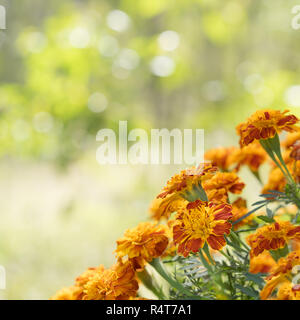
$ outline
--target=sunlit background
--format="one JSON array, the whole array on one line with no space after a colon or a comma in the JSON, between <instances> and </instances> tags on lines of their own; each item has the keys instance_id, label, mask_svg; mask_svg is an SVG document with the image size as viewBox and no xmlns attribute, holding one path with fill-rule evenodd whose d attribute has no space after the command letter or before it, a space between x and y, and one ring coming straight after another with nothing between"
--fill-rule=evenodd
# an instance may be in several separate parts
<instances>
[{"instance_id":1,"label":"sunlit background","mask_svg":"<svg viewBox=\"0 0 300 320\"><path fill-rule=\"evenodd\" d=\"M96 159L96 151L99 145L95 137L101 128L111 128L117 131L119 120L127 120L129 128L142 128L148 131L152 128L205 128L205 149L221 145L237 144L235 126L258 108L288 108L300 116L300 31L291 27L292 7L300 1L272 0L142 0L58 0L0 1L7 11L7 30L0 30L0 263L7 273L7 289L0 291L0 297L4 299L48 299L56 290L73 283L73 279L88 267L103 264L108 267L114 262L115 241L125 230L148 218L148 205L171 174L185 166L149 165L100 165ZM259 190L254 180L246 187L246 197L255 199Z\"/></svg>"}]
</instances>

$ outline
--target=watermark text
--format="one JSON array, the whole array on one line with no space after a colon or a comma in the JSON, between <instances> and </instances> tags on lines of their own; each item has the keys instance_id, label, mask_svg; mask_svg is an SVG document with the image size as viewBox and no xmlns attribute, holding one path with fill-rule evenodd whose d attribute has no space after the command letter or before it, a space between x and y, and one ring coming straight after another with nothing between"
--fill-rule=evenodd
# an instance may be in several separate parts
<instances>
[{"instance_id":1,"label":"watermark text","mask_svg":"<svg viewBox=\"0 0 300 320\"><path fill-rule=\"evenodd\" d=\"M159 129L151 129L150 136L146 130L139 128L133 129L128 133L127 121L119 121L119 130L118 135L111 129L101 129L96 136L96 140L102 144L98 147L96 154L96 158L99 164L164 164L178 164L195 165L204 162L204 129L185 129L181 130L177 128L170 130L165 128Z\"/></svg>"}]
</instances>

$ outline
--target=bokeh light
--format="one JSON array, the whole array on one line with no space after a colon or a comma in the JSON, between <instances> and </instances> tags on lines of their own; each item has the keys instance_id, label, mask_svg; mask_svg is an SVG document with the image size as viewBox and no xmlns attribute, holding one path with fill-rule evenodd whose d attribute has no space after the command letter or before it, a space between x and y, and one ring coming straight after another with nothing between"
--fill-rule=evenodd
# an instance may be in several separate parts
<instances>
[{"instance_id":1,"label":"bokeh light","mask_svg":"<svg viewBox=\"0 0 300 320\"><path fill-rule=\"evenodd\" d=\"M150 67L153 74L159 77L167 77L171 75L174 71L175 69L175 63L173 59L167 56L156 56L151 62Z\"/></svg>"}]
</instances>

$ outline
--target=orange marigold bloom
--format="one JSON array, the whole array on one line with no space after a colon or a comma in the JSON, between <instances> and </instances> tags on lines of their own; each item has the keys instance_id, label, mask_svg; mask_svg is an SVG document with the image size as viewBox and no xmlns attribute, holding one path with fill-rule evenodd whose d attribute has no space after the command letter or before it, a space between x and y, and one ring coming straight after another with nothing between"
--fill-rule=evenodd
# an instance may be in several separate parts
<instances>
[{"instance_id":1,"label":"orange marigold bloom","mask_svg":"<svg viewBox=\"0 0 300 320\"><path fill-rule=\"evenodd\" d=\"M248 145L255 140L274 138L275 134L280 132L283 130L290 132L297 131L295 124L300 120L294 115L286 115L290 111L286 110L283 112L276 110L267 110L260 110L255 112L252 116L248 118L246 122L242 123L237 127L237 131L240 137L240 143L241 147Z\"/></svg>"},{"instance_id":2,"label":"orange marigold bloom","mask_svg":"<svg viewBox=\"0 0 300 320\"><path fill-rule=\"evenodd\" d=\"M264 187L262 193L266 193L270 190L284 191L287 183L287 181L285 177L281 171L278 167L276 167L271 170L267 184ZM290 157L291 161L285 161L288 169L297 184L300 182L300 161L297 161L291 158Z\"/></svg>"},{"instance_id":3,"label":"orange marigold bloom","mask_svg":"<svg viewBox=\"0 0 300 320\"><path fill-rule=\"evenodd\" d=\"M241 218L243 216L248 213L247 205L246 200L240 197L232 203L232 210L233 216L231 220L234 222ZM251 224L252 220L253 222L254 214L251 215L245 218L238 223L234 225L234 230L238 230L240 227Z\"/></svg>"},{"instance_id":4,"label":"orange marigold bloom","mask_svg":"<svg viewBox=\"0 0 300 320\"><path fill-rule=\"evenodd\" d=\"M289 172L291 172L292 175L296 183L300 183L300 161L297 161L295 160L291 162L287 165Z\"/></svg>"},{"instance_id":5,"label":"orange marigold bloom","mask_svg":"<svg viewBox=\"0 0 300 320\"><path fill-rule=\"evenodd\" d=\"M270 273L276 266L277 265L275 261L272 257L270 253L268 251L264 251L264 252L257 256L252 256L250 259L250 263L249 272L254 274L259 273Z\"/></svg>"},{"instance_id":6,"label":"orange marigold bloom","mask_svg":"<svg viewBox=\"0 0 300 320\"><path fill-rule=\"evenodd\" d=\"M276 296L276 300L300 300L300 285L295 285L291 282L290 281L286 281L279 285L278 291Z\"/></svg>"},{"instance_id":7,"label":"orange marigold bloom","mask_svg":"<svg viewBox=\"0 0 300 320\"><path fill-rule=\"evenodd\" d=\"M211 161L212 165L215 166L224 171L227 171L229 167L231 164L230 157L232 153L238 150L238 148L234 147L217 147L219 148L212 149L206 152L205 155L205 160Z\"/></svg>"},{"instance_id":8,"label":"orange marigold bloom","mask_svg":"<svg viewBox=\"0 0 300 320\"><path fill-rule=\"evenodd\" d=\"M286 138L283 142L284 143L282 143L285 148L289 148L292 147L293 144L298 140L300 140L300 130L296 131L298 132L289 133Z\"/></svg>"},{"instance_id":9,"label":"orange marigold bloom","mask_svg":"<svg viewBox=\"0 0 300 320\"><path fill-rule=\"evenodd\" d=\"M290 154L290 157L296 160L300 160L300 140L297 140L292 146L292 150Z\"/></svg>"},{"instance_id":10,"label":"orange marigold bloom","mask_svg":"<svg viewBox=\"0 0 300 320\"><path fill-rule=\"evenodd\" d=\"M260 254L265 250L276 250L282 248L286 245L289 240L294 239L300 239L300 226L295 226L288 221L276 221L275 223L258 228L255 233L252 234L247 237L247 241L251 248L251 253L250 251L251 256L256 256Z\"/></svg>"},{"instance_id":11,"label":"orange marigold bloom","mask_svg":"<svg viewBox=\"0 0 300 320\"><path fill-rule=\"evenodd\" d=\"M161 256L164 252L168 244L167 227L163 225L157 225L156 223L146 222L142 222L135 228L126 230L123 238L117 240L117 247L116 251L117 255L121 258L127 256L129 260L133 263L135 269L139 270L143 268L147 262L149 262L154 258Z\"/></svg>"},{"instance_id":12,"label":"orange marigold bloom","mask_svg":"<svg viewBox=\"0 0 300 320\"><path fill-rule=\"evenodd\" d=\"M69 287L63 288L57 292L54 296L49 299L51 300L78 300L78 297L81 293L81 288L80 288L76 286L73 286Z\"/></svg>"},{"instance_id":13,"label":"orange marigold bloom","mask_svg":"<svg viewBox=\"0 0 300 320\"><path fill-rule=\"evenodd\" d=\"M168 195L175 194L181 194L192 189L194 185L196 185L206 180L211 178L215 173L217 171L217 167L215 167L207 163L203 163L205 164L200 164L197 168L193 167L189 169L181 171L180 173L175 175L169 180L164 188L162 193L161 193L156 197L160 198L164 198Z\"/></svg>"},{"instance_id":14,"label":"orange marigold bloom","mask_svg":"<svg viewBox=\"0 0 300 320\"><path fill-rule=\"evenodd\" d=\"M226 202L228 199L228 192L236 194L240 194L245 186L245 185L235 173L218 172L209 180L203 183L203 187L208 197L209 201L217 201Z\"/></svg>"},{"instance_id":15,"label":"orange marigold bloom","mask_svg":"<svg viewBox=\"0 0 300 320\"><path fill-rule=\"evenodd\" d=\"M266 161L267 157L267 155L265 151L262 147L258 142L254 142L241 149L237 149L233 152L232 152L230 156L229 161L231 164L236 164L237 166L235 170L239 170L241 166L245 165L249 167L252 171L257 172L260 166Z\"/></svg>"},{"instance_id":16,"label":"orange marigold bloom","mask_svg":"<svg viewBox=\"0 0 300 320\"><path fill-rule=\"evenodd\" d=\"M293 251L299 251L300 253L300 240L294 239L291 241L291 247Z\"/></svg>"},{"instance_id":17,"label":"orange marigold bloom","mask_svg":"<svg viewBox=\"0 0 300 320\"><path fill-rule=\"evenodd\" d=\"M58 292L57 292L55 296L50 299L55 300L82 300L84 284L85 285L97 272L100 273L104 271L104 267L105 266L101 265L98 267L93 267L89 268L85 271L78 277L76 278L74 286L68 288L64 288Z\"/></svg>"},{"instance_id":18,"label":"orange marigold bloom","mask_svg":"<svg viewBox=\"0 0 300 320\"><path fill-rule=\"evenodd\" d=\"M295 266L300 265L300 253L296 251L292 251L294 252L289 253L287 257L282 258L278 260L277 266L273 271L266 279L266 284L265 286L260 293L261 299L263 300L268 299L274 290L278 285L287 281L289 281L290 275L291 277L292 270Z\"/></svg>"},{"instance_id":19,"label":"orange marigold bloom","mask_svg":"<svg viewBox=\"0 0 300 320\"><path fill-rule=\"evenodd\" d=\"M283 192L287 183L287 181L281 170L277 167L275 167L270 171L269 178L267 183L264 187L262 191L262 193L268 193L268 191L273 190Z\"/></svg>"},{"instance_id":20,"label":"orange marigold bloom","mask_svg":"<svg viewBox=\"0 0 300 320\"><path fill-rule=\"evenodd\" d=\"M231 224L228 220L232 218L232 206L226 203L216 204L212 202L207 203L197 200L195 202L191 203L185 208L178 212L176 219L176 222L173 228L173 238L175 244L179 244L178 249L178 253L182 254L185 258L191 252L197 253L204 245L206 241L212 249L219 250L226 244L224 234L230 234Z\"/></svg>"},{"instance_id":21,"label":"orange marigold bloom","mask_svg":"<svg viewBox=\"0 0 300 320\"><path fill-rule=\"evenodd\" d=\"M84 286L83 295L83 300L127 300L131 297L135 297L137 293L138 287L138 283L136 280L135 271L130 261L123 263L119 260L116 264L109 269L103 270L100 272L96 272L87 282Z\"/></svg>"},{"instance_id":22,"label":"orange marigold bloom","mask_svg":"<svg viewBox=\"0 0 300 320\"><path fill-rule=\"evenodd\" d=\"M164 218L165 219L169 219L170 215L174 212L178 210L178 208L187 203L187 201L178 195L174 194L175 195L169 195L164 198L164 199L160 198L156 198L153 200L149 209L150 213L152 219L159 221Z\"/></svg>"},{"instance_id":23,"label":"orange marigold bloom","mask_svg":"<svg viewBox=\"0 0 300 320\"><path fill-rule=\"evenodd\" d=\"M175 219L171 219L173 220L169 220L167 224L167 235L169 239L169 243L166 249L162 255L161 257L163 258L164 257L173 256L175 255L177 251L177 247L173 240L173 226L175 225L176 221ZM185 204L185 208L186 206L188 204ZM187 201L186 203L188 203Z\"/></svg>"}]
</instances>

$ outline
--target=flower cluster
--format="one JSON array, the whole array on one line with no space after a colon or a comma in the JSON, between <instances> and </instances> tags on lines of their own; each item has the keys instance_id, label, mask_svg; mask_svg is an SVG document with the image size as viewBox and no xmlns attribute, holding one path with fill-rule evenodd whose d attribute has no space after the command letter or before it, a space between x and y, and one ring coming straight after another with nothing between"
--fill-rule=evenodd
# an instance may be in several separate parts
<instances>
[{"instance_id":1,"label":"flower cluster","mask_svg":"<svg viewBox=\"0 0 300 320\"><path fill-rule=\"evenodd\" d=\"M205 162L174 175L161 190L151 204L149 217L152 221L143 222L125 232L123 237L116 241L116 263L107 269L102 266L90 268L77 278L73 286L61 290L51 299L68 300L110 300L141 299L139 288L145 285L158 299L179 299L183 298L204 299L259 299L300 300L300 285L298 281L300 269L300 140L300 128L296 125L299 121L295 115L275 110L259 110L236 128L240 139L240 146L220 147L205 152ZM242 167L248 168L254 179L248 187L253 192L261 190L260 200L248 208L245 191L246 185L239 175ZM269 178L265 183L260 175L268 163L270 168ZM170 285L167 292L161 289L160 282L162 278ZM283 131L289 132L284 141L280 142L279 135Z\"/></svg>"}]
</instances>

